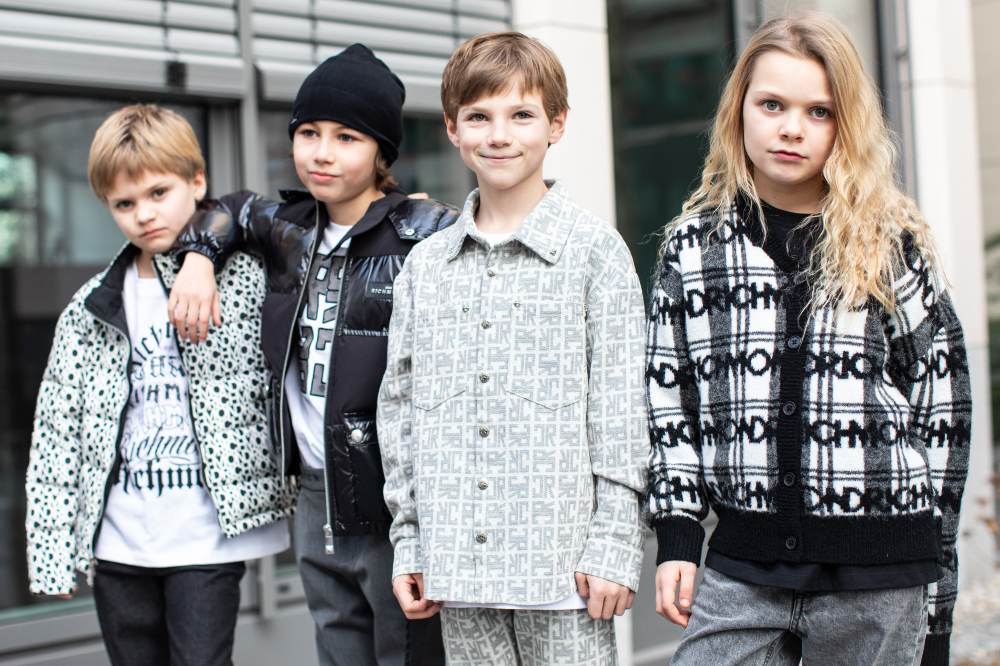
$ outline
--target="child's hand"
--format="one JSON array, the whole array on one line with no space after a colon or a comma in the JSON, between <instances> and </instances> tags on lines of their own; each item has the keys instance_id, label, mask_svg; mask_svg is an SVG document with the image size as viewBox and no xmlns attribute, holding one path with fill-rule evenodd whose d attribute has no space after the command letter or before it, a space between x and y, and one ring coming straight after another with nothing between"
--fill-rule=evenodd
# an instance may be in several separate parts
<instances>
[{"instance_id":1,"label":"child's hand","mask_svg":"<svg viewBox=\"0 0 1000 666\"><path fill-rule=\"evenodd\" d=\"M686 561L668 561L660 564L657 569L655 581L656 585L656 612L678 626L687 627L690 610L693 600L697 567L694 563ZM679 595L675 595L678 582L680 588Z\"/></svg>"},{"instance_id":2,"label":"child's hand","mask_svg":"<svg viewBox=\"0 0 1000 666\"><path fill-rule=\"evenodd\" d=\"M188 252L184 258L182 267L171 290L168 302L168 315L180 338L192 343L203 342L207 337L211 319L216 327L222 324L219 297L212 263L206 256L193 252Z\"/></svg>"},{"instance_id":3,"label":"child's hand","mask_svg":"<svg viewBox=\"0 0 1000 666\"><path fill-rule=\"evenodd\" d=\"M579 594L588 601L587 609L590 616L594 619L610 620L613 615L621 615L632 606L634 599L634 592L623 586L606 579L576 571L575 575Z\"/></svg>"},{"instance_id":4,"label":"child's hand","mask_svg":"<svg viewBox=\"0 0 1000 666\"><path fill-rule=\"evenodd\" d=\"M440 611L442 604L424 598L424 581L421 573L399 575L393 579L392 585L394 593L406 618L410 620L425 619L431 617Z\"/></svg>"}]
</instances>

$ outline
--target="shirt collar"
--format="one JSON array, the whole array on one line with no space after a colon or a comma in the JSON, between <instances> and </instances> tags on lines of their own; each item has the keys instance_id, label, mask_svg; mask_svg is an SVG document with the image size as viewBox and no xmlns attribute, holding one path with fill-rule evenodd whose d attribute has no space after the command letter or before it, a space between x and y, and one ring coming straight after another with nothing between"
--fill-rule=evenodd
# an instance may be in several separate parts
<instances>
[{"instance_id":1,"label":"shirt collar","mask_svg":"<svg viewBox=\"0 0 1000 666\"><path fill-rule=\"evenodd\" d=\"M512 237L512 241L516 240L550 264L555 264L559 259L564 249L575 222L575 217L564 214L568 202L566 189L559 181L546 181L548 190L541 200L527 216ZM450 240L447 256L448 261L455 259L464 246L466 239L470 237L479 242L484 242L475 227L475 216L479 202L479 192L478 188L470 193L465 202L462 213L454 227L454 231Z\"/></svg>"}]
</instances>

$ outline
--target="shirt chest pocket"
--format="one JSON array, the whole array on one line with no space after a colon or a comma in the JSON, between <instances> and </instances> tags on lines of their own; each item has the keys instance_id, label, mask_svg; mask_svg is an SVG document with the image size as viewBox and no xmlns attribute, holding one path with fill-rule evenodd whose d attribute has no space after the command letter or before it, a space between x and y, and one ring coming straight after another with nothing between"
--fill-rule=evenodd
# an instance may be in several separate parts
<instances>
[{"instance_id":1,"label":"shirt chest pocket","mask_svg":"<svg viewBox=\"0 0 1000 666\"><path fill-rule=\"evenodd\" d=\"M533 298L516 301L511 326L511 346L505 388L511 395L550 410L556 410L580 402L584 396L588 379L586 341L586 310L582 303L568 300L548 299L541 295Z\"/></svg>"}]
</instances>

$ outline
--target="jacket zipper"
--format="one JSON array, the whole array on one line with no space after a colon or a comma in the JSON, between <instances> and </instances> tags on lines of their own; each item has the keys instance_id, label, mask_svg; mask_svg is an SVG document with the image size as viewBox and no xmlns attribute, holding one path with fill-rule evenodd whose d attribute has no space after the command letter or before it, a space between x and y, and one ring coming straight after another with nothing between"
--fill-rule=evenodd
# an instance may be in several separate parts
<instances>
[{"instance_id":1,"label":"jacket zipper","mask_svg":"<svg viewBox=\"0 0 1000 666\"><path fill-rule=\"evenodd\" d=\"M120 443L123 435L125 418L131 397L132 387L130 371L132 360L132 345L129 332L104 319L92 312L96 319L119 332L124 336L127 346L127 353L125 371L126 381L128 388L126 398L119 414L117 433L114 446L115 458L106 476L102 502L100 506L94 534L91 540L91 554L90 567L87 577L88 584L93 586L97 560L96 555L96 545L100 534L107 503L112 487L112 477L121 464Z\"/></svg>"},{"instance_id":2,"label":"jacket zipper","mask_svg":"<svg viewBox=\"0 0 1000 666\"><path fill-rule=\"evenodd\" d=\"M282 461L283 466L285 458L285 383L295 334L298 329L304 297L307 290L311 267L314 261L321 231L319 227L319 201L315 209L315 221L314 225L315 233L310 249L304 277L305 282L300 288L300 292L286 346L286 353L280 376L281 394L279 402L279 433ZM331 555L335 552L330 508L327 462L324 455L323 473L324 477L325 507L326 522L323 526L324 544L324 552ZM340 315L340 308L338 308L338 322ZM331 348L331 359L333 353Z\"/></svg>"},{"instance_id":3,"label":"jacket zipper","mask_svg":"<svg viewBox=\"0 0 1000 666\"><path fill-rule=\"evenodd\" d=\"M198 434L196 422L191 405L191 378L184 361L182 347L179 343L175 330L175 346L180 364L188 384L188 391L187 408L193 437L201 465L201 477L209 496L216 508L217 517L220 527L225 535L225 528L222 523L222 514L218 510L218 505L212 492L205 469L205 459ZM153 267L162 288L169 297L169 292L159 269L153 260Z\"/></svg>"}]
</instances>

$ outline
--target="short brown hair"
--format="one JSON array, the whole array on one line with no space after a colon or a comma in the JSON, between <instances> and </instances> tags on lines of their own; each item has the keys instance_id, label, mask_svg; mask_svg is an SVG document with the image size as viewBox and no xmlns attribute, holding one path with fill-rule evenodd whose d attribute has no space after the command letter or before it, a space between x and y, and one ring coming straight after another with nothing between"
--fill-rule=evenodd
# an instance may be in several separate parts
<instances>
[{"instance_id":1,"label":"short brown hair","mask_svg":"<svg viewBox=\"0 0 1000 666\"><path fill-rule=\"evenodd\" d=\"M549 120L568 109L568 94L565 73L556 55L540 41L518 32L486 33L470 38L458 47L448 60L442 77L441 100L446 117L452 122L457 121L458 108L486 96L506 91L513 85L519 85L524 92L537 91L542 97L544 109Z\"/></svg>"},{"instance_id":2,"label":"short brown hair","mask_svg":"<svg viewBox=\"0 0 1000 666\"><path fill-rule=\"evenodd\" d=\"M387 188L394 188L398 187L398 183L391 172L390 167L387 161L379 150L376 156L375 167L375 187L380 191Z\"/></svg>"},{"instance_id":3,"label":"short brown hair","mask_svg":"<svg viewBox=\"0 0 1000 666\"><path fill-rule=\"evenodd\" d=\"M173 111L150 104L135 104L118 109L106 119L97 130L91 145L88 162L88 179L95 194L104 202L119 175L123 173L129 178L134 179L147 172L158 172L174 174L189 181L205 171L205 164L194 130L183 117Z\"/></svg>"}]
</instances>

